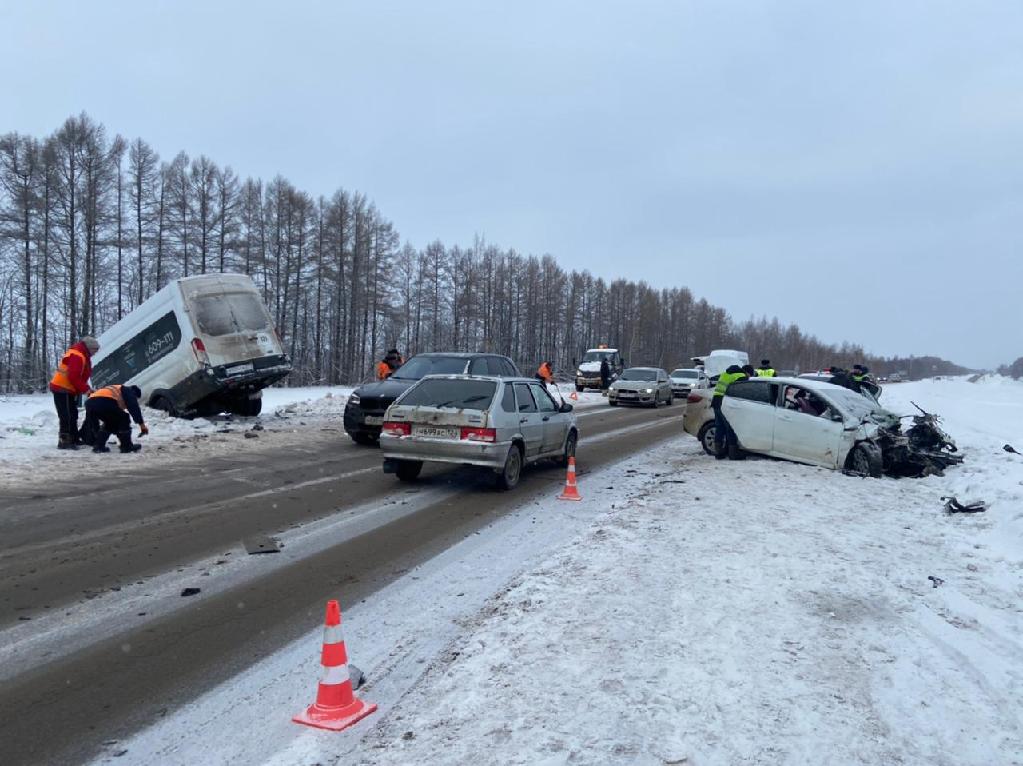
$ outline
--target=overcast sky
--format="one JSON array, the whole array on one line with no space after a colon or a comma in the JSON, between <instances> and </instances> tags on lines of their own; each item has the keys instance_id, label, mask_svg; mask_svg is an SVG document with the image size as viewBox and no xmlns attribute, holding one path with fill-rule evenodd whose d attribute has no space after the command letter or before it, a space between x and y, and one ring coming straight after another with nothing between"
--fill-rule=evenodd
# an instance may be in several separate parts
<instances>
[{"instance_id":1,"label":"overcast sky","mask_svg":"<svg viewBox=\"0 0 1023 766\"><path fill-rule=\"evenodd\" d=\"M208 156L246 176L283 175L315 197L342 186L367 193L410 242L470 243L474 234L525 253L551 253L566 267L646 280L657 287L685 285L740 318L764 314L792 322L828 341L852 340L882 354L937 354L971 366L988 367L1023 356L1023 2L721 2L513 2L294 2L3 2L0 11L0 65L3 71L0 130L47 135L69 115L84 109L113 132L149 140L167 160L179 150Z\"/></svg>"}]
</instances>

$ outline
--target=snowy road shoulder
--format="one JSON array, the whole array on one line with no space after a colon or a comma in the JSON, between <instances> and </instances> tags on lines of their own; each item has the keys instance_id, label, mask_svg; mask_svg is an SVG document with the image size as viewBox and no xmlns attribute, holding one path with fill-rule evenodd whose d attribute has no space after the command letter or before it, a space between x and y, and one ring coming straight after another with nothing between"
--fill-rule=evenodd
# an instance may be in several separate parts
<instances>
[{"instance_id":1,"label":"snowy road shoulder","mask_svg":"<svg viewBox=\"0 0 1023 766\"><path fill-rule=\"evenodd\" d=\"M890 391L890 407L909 406L910 399L941 413L969 459L964 467L924 480L872 480L771 460L713 462L686 436L582 478L583 503L531 502L403 576L362 604L344 605L349 654L370 680L360 694L380 705L379 713L340 735L308 730L290 723L290 716L312 701L317 677L321 611L310 609L308 634L112 750L101 762L170 764L258 762L290 766L318 763L663 763L1022 764L1023 552L1018 544L1023 518L1023 463L999 447L1023 426L1023 388L997 394L959 382L909 384ZM949 493L992 500L989 512L971 516L944 514L940 497ZM970 396L1001 402L998 423L977 424Z\"/></svg>"},{"instance_id":2,"label":"snowy road shoulder","mask_svg":"<svg viewBox=\"0 0 1023 766\"><path fill-rule=\"evenodd\" d=\"M1001 436L961 429L972 471L924 480L871 480L775 461L716 462L701 454L695 440L684 437L582 478L583 503L532 502L399 579L365 603L344 606L350 655L371 680L361 694L381 706L377 715L339 735L301 729L288 719L311 700L318 674L319 611L309 613L309 634L119 747L129 751L118 763L262 762L288 766L315 763L696 763L1020 764L1023 751L1021 610L1023 551L1006 543L1020 533L1023 471L989 446ZM987 489L985 477L995 477L998 496L987 514L951 517L942 512L941 494ZM892 401L911 396L926 407L944 391L951 400L963 392L905 387ZM948 427L955 434L961 414L949 409ZM1008 415L997 428L1014 427Z\"/></svg>"}]
</instances>

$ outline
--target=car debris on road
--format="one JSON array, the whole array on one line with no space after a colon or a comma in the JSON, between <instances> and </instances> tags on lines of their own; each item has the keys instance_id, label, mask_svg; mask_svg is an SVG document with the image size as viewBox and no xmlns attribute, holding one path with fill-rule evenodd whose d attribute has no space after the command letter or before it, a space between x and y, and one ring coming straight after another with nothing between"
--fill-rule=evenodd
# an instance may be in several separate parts
<instances>
[{"instance_id":1,"label":"car debris on road","mask_svg":"<svg viewBox=\"0 0 1023 766\"><path fill-rule=\"evenodd\" d=\"M963 504L955 496L947 497L943 496L941 499L946 501L944 507L947 513L974 513L983 512L988 509L988 505L986 501L979 501Z\"/></svg>"}]
</instances>

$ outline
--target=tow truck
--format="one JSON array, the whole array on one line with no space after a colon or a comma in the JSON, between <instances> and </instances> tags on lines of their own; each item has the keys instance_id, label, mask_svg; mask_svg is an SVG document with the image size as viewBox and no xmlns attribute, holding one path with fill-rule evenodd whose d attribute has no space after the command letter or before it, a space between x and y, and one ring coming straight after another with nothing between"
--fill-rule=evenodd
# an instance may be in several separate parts
<instances>
[{"instance_id":1,"label":"tow truck","mask_svg":"<svg viewBox=\"0 0 1023 766\"><path fill-rule=\"evenodd\" d=\"M577 392L581 392L586 388L601 388L601 379L600 370L602 360L606 359L610 370L609 383L614 381L624 369L624 362L618 349L602 344L597 347L587 350L577 368L575 376L575 386Z\"/></svg>"}]
</instances>

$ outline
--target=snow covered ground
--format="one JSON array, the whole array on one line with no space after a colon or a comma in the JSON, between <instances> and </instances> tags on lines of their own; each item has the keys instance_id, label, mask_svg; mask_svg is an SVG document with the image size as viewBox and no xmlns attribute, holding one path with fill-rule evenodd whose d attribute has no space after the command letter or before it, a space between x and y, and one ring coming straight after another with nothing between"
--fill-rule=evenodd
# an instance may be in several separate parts
<instances>
[{"instance_id":1,"label":"snow covered ground","mask_svg":"<svg viewBox=\"0 0 1023 766\"><path fill-rule=\"evenodd\" d=\"M74 451L56 450L58 424L51 394L0 396L0 471L9 485L32 483L55 477L69 479L114 464L123 469L127 460L133 465L191 459L201 456L222 454L257 445L299 439L308 427L326 427L342 432L342 414L351 387L313 387L309 388L275 388L264 391L263 411L259 417L184 420L170 417L160 411L144 407L143 413L150 430L149 435L135 440L144 446L140 453L122 457L116 450L116 439L111 439L112 454L96 454L84 447ZM80 409L79 422L84 422L84 409Z\"/></svg>"},{"instance_id":2,"label":"snow covered ground","mask_svg":"<svg viewBox=\"0 0 1023 766\"><path fill-rule=\"evenodd\" d=\"M534 500L357 605L343 605L349 654L370 678L361 695L381 705L375 715L340 735L290 724L290 716L313 700L318 672L321 615L311 612L309 634L126 742L116 744L102 762L167 764L260 762L293 766L318 763L711 764L1022 764L1023 755L1023 457L1001 449L1008 442L1023 451L1023 384L989 377L974 384L961 379L889 385L883 400L892 410L910 413L910 400L939 413L966 456L966 465L924 480L869 480L777 461L716 462L704 456L693 439L685 436L581 479L582 504ZM949 494L992 502L986 514L947 515L940 498Z\"/></svg>"}]
</instances>

